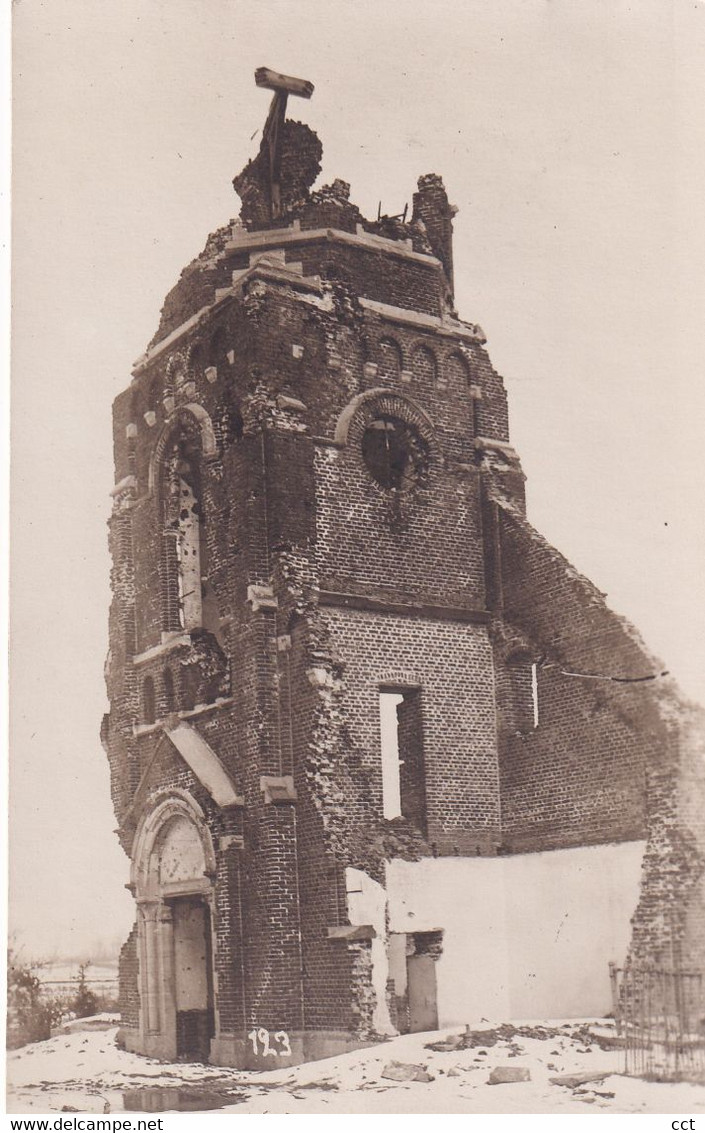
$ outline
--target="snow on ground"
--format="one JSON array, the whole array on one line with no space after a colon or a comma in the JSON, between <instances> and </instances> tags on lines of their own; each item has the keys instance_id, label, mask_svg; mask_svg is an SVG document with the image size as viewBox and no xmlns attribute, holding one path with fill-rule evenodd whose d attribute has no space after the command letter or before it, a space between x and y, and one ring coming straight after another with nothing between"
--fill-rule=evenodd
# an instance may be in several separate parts
<instances>
[{"instance_id":1,"label":"snow on ground","mask_svg":"<svg viewBox=\"0 0 705 1133\"><path fill-rule=\"evenodd\" d=\"M691 1114L705 1112L705 1085L651 1083L622 1076L622 1052L603 1048L589 1037L587 1029L574 1022L534 1025L552 1029L543 1038L530 1034L476 1037L477 1045L464 1049L433 1051L426 1046L461 1030L401 1036L365 1049L292 1068L259 1073L205 1065L161 1062L117 1049L115 1029L65 1034L9 1053L7 1112L56 1112L69 1107L81 1113L174 1111L179 1109L263 1113L545 1113L561 1112L666 1113ZM382 1077L383 1069L392 1061L424 1066L433 1081L394 1082ZM489 1071L498 1066L529 1069L531 1081L489 1086ZM604 1080L572 1088L551 1083L550 1078L564 1073L606 1073ZM488 1032L489 1023L477 1023L472 1030Z\"/></svg>"}]
</instances>

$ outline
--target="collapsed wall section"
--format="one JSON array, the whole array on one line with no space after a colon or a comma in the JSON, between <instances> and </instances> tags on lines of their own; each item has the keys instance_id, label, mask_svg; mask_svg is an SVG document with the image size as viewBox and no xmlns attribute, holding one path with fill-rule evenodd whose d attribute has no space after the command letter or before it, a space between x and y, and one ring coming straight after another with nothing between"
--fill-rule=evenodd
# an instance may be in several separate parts
<instances>
[{"instance_id":1,"label":"collapsed wall section","mask_svg":"<svg viewBox=\"0 0 705 1133\"><path fill-rule=\"evenodd\" d=\"M658 760L652 762L647 771L647 808L648 838L644 860L639 901L634 916L629 962L641 966L656 966L702 972L705 965L705 712L699 707L683 701L670 688L664 690L658 700L658 708L668 740Z\"/></svg>"},{"instance_id":2,"label":"collapsed wall section","mask_svg":"<svg viewBox=\"0 0 705 1133\"><path fill-rule=\"evenodd\" d=\"M628 960L640 964L703 968L705 945L705 712L687 703L629 623L609 610L602 596L504 500L498 507L498 585L503 618L536 660L539 726L534 733L517 735L500 726L500 755L504 846L509 850L599 841L647 838Z\"/></svg>"},{"instance_id":3,"label":"collapsed wall section","mask_svg":"<svg viewBox=\"0 0 705 1133\"><path fill-rule=\"evenodd\" d=\"M658 757L662 740L652 683L640 680L660 672L657 662L647 654L634 630L607 608L601 595L513 509L499 507L497 512L502 626L496 634L498 668L505 673L514 642L535 665L537 728L516 728L506 697L500 696L503 837L506 850L538 849L645 837L645 776L649 763Z\"/></svg>"}]
</instances>

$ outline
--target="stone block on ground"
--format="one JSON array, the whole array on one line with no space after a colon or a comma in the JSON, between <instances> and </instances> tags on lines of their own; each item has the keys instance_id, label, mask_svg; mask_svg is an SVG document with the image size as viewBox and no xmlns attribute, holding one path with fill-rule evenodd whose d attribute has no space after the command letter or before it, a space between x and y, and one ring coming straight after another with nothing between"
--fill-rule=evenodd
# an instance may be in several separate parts
<instances>
[{"instance_id":1,"label":"stone block on ground","mask_svg":"<svg viewBox=\"0 0 705 1133\"><path fill-rule=\"evenodd\" d=\"M577 1087L586 1083L603 1081L607 1077L615 1072L611 1070L606 1070L602 1072L591 1072L567 1074L556 1076L549 1078L550 1083L571 1088Z\"/></svg>"},{"instance_id":2,"label":"stone block on ground","mask_svg":"<svg viewBox=\"0 0 705 1133\"><path fill-rule=\"evenodd\" d=\"M438 1052L442 1052L453 1051L462 1048L464 1044L464 1035L457 1034L448 1036L444 1039L434 1042L425 1044L425 1048Z\"/></svg>"},{"instance_id":3,"label":"stone block on ground","mask_svg":"<svg viewBox=\"0 0 705 1133\"><path fill-rule=\"evenodd\" d=\"M434 1079L423 1066L415 1064L409 1064L392 1061L384 1067L381 1076L386 1079L399 1082L411 1081L426 1082L432 1082Z\"/></svg>"},{"instance_id":4,"label":"stone block on ground","mask_svg":"<svg viewBox=\"0 0 705 1133\"><path fill-rule=\"evenodd\" d=\"M531 1077L529 1069L525 1067L513 1067L499 1066L492 1069L488 1081L488 1085L505 1084L530 1081Z\"/></svg>"}]
</instances>

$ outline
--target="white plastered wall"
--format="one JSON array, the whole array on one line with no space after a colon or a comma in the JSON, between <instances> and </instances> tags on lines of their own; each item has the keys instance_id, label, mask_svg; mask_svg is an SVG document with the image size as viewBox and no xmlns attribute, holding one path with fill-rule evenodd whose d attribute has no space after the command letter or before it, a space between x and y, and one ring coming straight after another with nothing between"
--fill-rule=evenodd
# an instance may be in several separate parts
<instances>
[{"instance_id":1,"label":"white plastered wall","mask_svg":"<svg viewBox=\"0 0 705 1133\"><path fill-rule=\"evenodd\" d=\"M637 904L644 841L640 841L494 858L439 858L410 862L395 860L387 864L387 892L390 932L411 933L443 929L443 952L437 967L439 1024L445 1026L481 1020L540 1019L602 1015L611 1009L608 961L622 962L629 944L630 918Z\"/></svg>"},{"instance_id":2,"label":"white plastered wall","mask_svg":"<svg viewBox=\"0 0 705 1133\"><path fill-rule=\"evenodd\" d=\"M371 925L376 932L371 942L372 980L376 998L373 1020L375 1031L379 1034L395 1034L389 1014L386 995L386 990L389 968L386 941L386 897L384 888L363 871L349 867L346 870L346 881L348 912L351 925Z\"/></svg>"}]
</instances>

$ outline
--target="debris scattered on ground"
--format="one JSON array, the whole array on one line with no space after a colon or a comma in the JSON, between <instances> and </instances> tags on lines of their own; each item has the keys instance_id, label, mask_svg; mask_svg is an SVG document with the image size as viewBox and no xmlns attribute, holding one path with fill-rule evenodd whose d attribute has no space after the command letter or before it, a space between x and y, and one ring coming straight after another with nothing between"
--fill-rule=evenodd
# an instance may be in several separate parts
<instances>
[{"instance_id":1,"label":"debris scattered on ground","mask_svg":"<svg viewBox=\"0 0 705 1133\"><path fill-rule=\"evenodd\" d=\"M442 1052L453 1051L459 1049L463 1049L464 1036L459 1035L450 1035L445 1039L432 1043L426 1044L427 1049Z\"/></svg>"},{"instance_id":2,"label":"debris scattered on ground","mask_svg":"<svg viewBox=\"0 0 705 1133\"><path fill-rule=\"evenodd\" d=\"M298 1088L302 1090L309 1090L334 1091L339 1089L339 1084L328 1079L324 1080L314 1081L299 1084Z\"/></svg>"},{"instance_id":3,"label":"debris scattered on ground","mask_svg":"<svg viewBox=\"0 0 705 1133\"><path fill-rule=\"evenodd\" d=\"M148 1105L151 1112L219 1110L234 1113L331 1114L407 1113L472 1114L519 1112L526 1114L598 1112L629 1113L705 1113L705 1086L651 1082L623 1076L623 1053L612 1046L600 1056L597 1042L585 1037L598 1028L612 1033L608 1019L505 1025L485 1020L434 1033L399 1035L381 1043L313 1063L258 1072L193 1063L160 1062L117 1048L116 1029L62 1035L8 1053L8 1113L61 1113L63 1105L73 1107L65 1112L116 1114ZM491 1067L529 1071L529 1079L506 1083L500 1091L488 1082ZM385 1069L394 1064L406 1068L402 1079L385 1076ZM590 1071L588 1058L578 1052L590 1046L597 1067ZM550 1076L577 1082L558 1089Z\"/></svg>"},{"instance_id":4,"label":"debris scattered on ground","mask_svg":"<svg viewBox=\"0 0 705 1133\"><path fill-rule=\"evenodd\" d=\"M504 1024L498 1027L473 1031L468 1025L463 1033L447 1034L443 1039L426 1044L426 1048L437 1052L480 1047L491 1047L500 1042L510 1043L512 1051L515 1055L522 1052L523 1048L514 1041L518 1038L543 1041L568 1038L582 1044L579 1053L592 1053L591 1046L596 1045L603 1050L612 1050L621 1047L621 1041L614 1030L608 1026L600 1027L584 1023L574 1025L571 1030L571 1024L564 1024L559 1027L549 1027L541 1025L520 1025ZM560 1052L553 1048L550 1055L557 1056Z\"/></svg>"}]
</instances>

